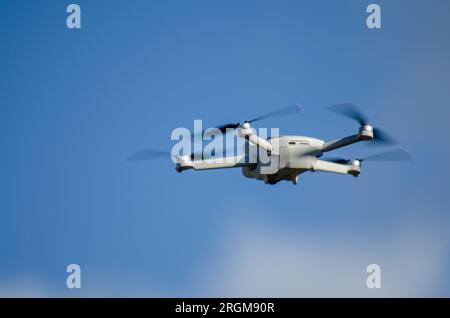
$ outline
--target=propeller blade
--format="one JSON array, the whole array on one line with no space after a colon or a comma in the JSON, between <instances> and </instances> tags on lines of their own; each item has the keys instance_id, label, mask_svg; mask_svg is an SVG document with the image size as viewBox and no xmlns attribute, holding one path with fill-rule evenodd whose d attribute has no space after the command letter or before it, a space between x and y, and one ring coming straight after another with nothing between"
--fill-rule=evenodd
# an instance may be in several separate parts
<instances>
[{"instance_id":1,"label":"propeller blade","mask_svg":"<svg viewBox=\"0 0 450 318\"><path fill-rule=\"evenodd\" d=\"M198 133L198 135L203 136L207 136L211 135L216 132L219 131L224 134L226 133L227 129L237 129L235 128L239 127L239 123L235 124L229 123L230 124L221 125L216 127L212 127L205 129L201 133ZM205 131L209 130L208 131L208 132ZM193 134L192 131L191 133Z\"/></svg>"},{"instance_id":2,"label":"propeller blade","mask_svg":"<svg viewBox=\"0 0 450 318\"><path fill-rule=\"evenodd\" d=\"M164 158L165 157L170 158L171 154L170 152L154 149L143 149L139 151L138 151L130 156L127 160L128 161L134 161L151 160L155 159Z\"/></svg>"},{"instance_id":3,"label":"propeller blade","mask_svg":"<svg viewBox=\"0 0 450 318\"><path fill-rule=\"evenodd\" d=\"M238 125L240 124L235 124L229 123L231 124L227 124L216 127L215 128L223 133L225 133L227 129L232 128L230 129L234 129L240 126ZM204 131L203 132L204 134Z\"/></svg>"},{"instance_id":4,"label":"propeller blade","mask_svg":"<svg viewBox=\"0 0 450 318\"><path fill-rule=\"evenodd\" d=\"M379 128L374 128L373 131L374 135L373 142L368 144L376 145L381 143L382 144L388 144L392 145L397 144L396 140L386 132Z\"/></svg>"},{"instance_id":5,"label":"propeller blade","mask_svg":"<svg viewBox=\"0 0 450 318\"><path fill-rule=\"evenodd\" d=\"M350 103L345 103L341 104L338 104L330 106L327 107L327 109L345 117L349 118L358 122L361 126L364 125L368 123L368 121L367 117L362 114L354 104Z\"/></svg>"},{"instance_id":6,"label":"propeller blade","mask_svg":"<svg viewBox=\"0 0 450 318\"><path fill-rule=\"evenodd\" d=\"M255 118L251 120L246 121L246 122L251 123L258 121L264 120L270 118L279 117L294 114L299 113L303 111L303 107L301 105L295 104L277 110L260 116ZM222 125L215 127L215 128L223 133L226 133L226 130L232 128L230 129L235 129L239 127L241 123L231 123L223 125ZM205 129L202 133L203 136L205 132Z\"/></svg>"},{"instance_id":7,"label":"propeller blade","mask_svg":"<svg viewBox=\"0 0 450 318\"><path fill-rule=\"evenodd\" d=\"M397 150L387 151L386 152L370 155L364 158L356 159L362 162L365 161L384 161L399 162L412 161L412 157L407 151L400 149ZM343 164L350 162L349 159L330 157L332 158L324 158L323 160L336 163Z\"/></svg>"},{"instance_id":8,"label":"propeller blade","mask_svg":"<svg viewBox=\"0 0 450 318\"><path fill-rule=\"evenodd\" d=\"M279 117L294 114L299 113L303 111L303 107L302 106L298 104L294 104L266 114L260 116L248 121L246 121L250 123L263 120L270 118Z\"/></svg>"},{"instance_id":9,"label":"propeller blade","mask_svg":"<svg viewBox=\"0 0 450 318\"><path fill-rule=\"evenodd\" d=\"M368 124L369 124L369 120L354 104L350 103L345 103L341 104L333 105L326 108L338 114L354 120L362 126ZM393 145L397 144L396 140L389 134L383 130L379 128L373 128L374 138L367 145Z\"/></svg>"},{"instance_id":10,"label":"propeller blade","mask_svg":"<svg viewBox=\"0 0 450 318\"><path fill-rule=\"evenodd\" d=\"M368 156L365 158L359 159L357 160L364 161L388 161L399 162L412 161L412 157L407 151L400 149L398 150L394 150Z\"/></svg>"}]
</instances>

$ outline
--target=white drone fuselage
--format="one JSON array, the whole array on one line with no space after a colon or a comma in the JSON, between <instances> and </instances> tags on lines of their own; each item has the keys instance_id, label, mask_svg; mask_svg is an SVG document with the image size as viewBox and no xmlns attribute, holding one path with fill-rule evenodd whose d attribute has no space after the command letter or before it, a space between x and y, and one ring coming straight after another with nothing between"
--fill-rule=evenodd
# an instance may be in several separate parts
<instances>
[{"instance_id":1,"label":"white drone fuselage","mask_svg":"<svg viewBox=\"0 0 450 318\"><path fill-rule=\"evenodd\" d=\"M249 141L244 155L221 158L224 160L193 160L186 156L178 156L176 170L180 172L188 169L201 170L228 168L241 168L245 177L263 181L269 184L275 184L280 181L287 180L297 184L299 175L307 171L320 171L351 175L356 177L361 173L360 161L356 160L343 164L318 159L325 153L361 141L373 139L373 128L368 125L362 126L357 134L328 142L315 138L303 136L286 136L274 137L267 140L256 135L248 122L238 128L238 136ZM263 160L255 149L264 150L266 155Z\"/></svg>"}]
</instances>

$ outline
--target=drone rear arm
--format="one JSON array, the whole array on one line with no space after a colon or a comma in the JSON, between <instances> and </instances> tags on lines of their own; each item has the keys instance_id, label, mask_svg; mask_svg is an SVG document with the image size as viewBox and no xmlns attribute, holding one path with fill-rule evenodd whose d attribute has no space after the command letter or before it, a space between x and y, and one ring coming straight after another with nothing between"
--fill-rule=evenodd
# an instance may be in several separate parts
<instances>
[{"instance_id":1,"label":"drone rear arm","mask_svg":"<svg viewBox=\"0 0 450 318\"><path fill-rule=\"evenodd\" d=\"M355 135L354 135L339 139L327 142L323 145L323 147L322 151L325 152L334 150L343 147L350 145L357 142L361 141L360 136L361 135L357 134Z\"/></svg>"},{"instance_id":2,"label":"drone rear arm","mask_svg":"<svg viewBox=\"0 0 450 318\"><path fill-rule=\"evenodd\" d=\"M360 141L369 140L373 139L374 135L373 134L373 129L372 127L368 125L363 125L360 129L359 133L357 134L346 137L339 139L327 142L323 145L322 151L325 152L337 149L343 147L347 146Z\"/></svg>"}]
</instances>

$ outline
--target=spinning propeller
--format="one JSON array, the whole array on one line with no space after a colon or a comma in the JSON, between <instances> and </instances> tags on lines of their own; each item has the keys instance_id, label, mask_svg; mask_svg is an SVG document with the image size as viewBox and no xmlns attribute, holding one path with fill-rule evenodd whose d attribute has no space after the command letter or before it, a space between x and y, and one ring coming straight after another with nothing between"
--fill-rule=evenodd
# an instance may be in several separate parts
<instances>
[{"instance_id":1,"label":"spinning propeller","mask_svg":"<svg viewBox=\"0 0 450 318\"><path fill-rule=\"evenodd\" d=\"M371 125L368 119L354 104L350 103L346 103L342 104L339 104L327 107L327 109L345 117L349 118L357 122L362 126ZM374 136L372 140L372 144L395 144L397 143L394 138L384 131L382 129L373 127Z\"/></svg>"},{"instance_id":2,"label":"spinning propeller","mask_svg":"<svg viewBox=\"0 0 450 318\"><path fill-rule=\"evenodd\" d=\"M132 155L126 160L129 161L134 161L151 160L163 158L169 158L171 157L171 153L167 151L158 150L158 149L147 148L138 151ZM190 156L191 160L193 160L197 157L200 156L202 159L203 157L202 153L192 153Z\"/></svg>"},{"instance_id":3,"label":"spinning propeller","mask_svg":"<svg viewBox=\"0 0 450 318\"><path fill-rule=\"evenodd\" d=\"M301 105L295 104L274 111L249 120L247 120L241 123L230 123L222 125L215 127L215 128L223 133L225 133L227 129L228 128L235 129L239 127L242 123L251 123L271 118L279 117L299 113L303 111L303 107ZM203 130L202 134L205 132Z\"/></svg>"},{"instance_id":4,"label":"spinning propeller","mask_svg":"<svg viewBox=\"0 0 450 318\"><path fill-rule=\"evenodd\" d=\"M170 158L171 154L171 152L154 149L143 149L139 151L138 151L132 155L126 160L129 161L134 161L149 160L163 158Z\"/></svg>"},{"instance_id":5,"label":"spinning propeller","mask_svg":"<svg viewBox=\"0 0 450 318\"><path fill-rule=\"evenodd\" d=\"M263 120L270 118L279 117L283 116L290 115L302 112L303 108L297 104L293 104L295 105L288 106L260 116L243 122L244 123L251 123ZM142 149L129 157L127 161L136 161L157 159L167 157L165 158L170 158L171 152L154 149ZM223 133L225 133L227 128L237 129L242 123L231 124L231 123L215 127ZM194 159L195 154L191 154L191 159ZM203 130L202 134L205 132Z\"/></svg>"},{"instance_id":6,"label":"spinning propeller","mask_svg":"<svg viewBox=\"0 0 450 318\"><path fill-rule=\"evenodd\" d=\"M400 150L394 150L372 155L366 156L365 158L355 159L360 162L367 161L384 161L399 162L412 161L412 157L407 151L399 149ZM351 161L351 159L337 158L324 158L324 160L336 163L342 164L346 164Z\"/></svg>"}]
</instances>

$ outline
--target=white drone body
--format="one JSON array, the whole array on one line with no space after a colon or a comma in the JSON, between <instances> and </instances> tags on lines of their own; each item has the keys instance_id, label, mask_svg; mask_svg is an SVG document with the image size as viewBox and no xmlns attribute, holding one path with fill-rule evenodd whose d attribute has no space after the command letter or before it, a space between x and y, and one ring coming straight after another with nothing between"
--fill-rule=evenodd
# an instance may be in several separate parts
<instances>
[{"instance_id":1,"label":"white drone body","mask_svg":"<svg viewBox=\"0 0 450 318\"><path fill-rule=\"evenodd\" d=\"M324 153L339 148L361 141L373 139L373 128L369 125L362 126L358 134L332 141L326 142L322 140L310 137L300 136L283 136L272 138L267 140L255 135L249 123L244 123L237 128L239 137L248 139L249 143L249 147L258 147L267 151L267 155L270 159L269 163L258 161L252 163L246 155L225 158L219 162L212 160L192 160L187 156L179 156L176 170L179 172L189 169L202 170L226 168L235 168L240 167L245 177L263 181L269 184L275 184L282 180L292 181L296 185L301 173L308 171L320 171L347 174L357 177L360 173L361 166L359 160L354 160L344 164L319 159ZM258 153L255 151L250 151L246 153Z\"/></svg>"},{"instance_id":2,"label":"white drone body","mask_svg":"<svg viewBox=\"0 0 450 318\"><path fill-rule=\"evenodd\" d=\"M245 150L242 155L225 157L220 160L194 156L176 156L176 171L180 172L191 169L198 170L204 170L228 168L241 168L245 177L263 181L267 184L275 184L283 180L290 181L295 185L298 181L299 175L307 171L319 171L350 175L358 178L361 172L361 164L363 160L392 161L408 161L412 158L404 150L390 151L360 159L327 159L321 158L323 154L361 141L380 142L387 144L395 143L390 136L378 128L374 128L353 104L342 104L328 107L333 111L357 121L360 126L358 133L344 138L330 141L324 141L316 138L301 136L282 136L265 139L256 135L250 123L257 121L301 112L302 108L298 105L293 105L238 124L228 124L215 128L222 132L227 132L237 130L237 137L245 139ZM150 159L163 156L171 156L167 153L151 149L141 151L132 156L130 160Z\"/></svg>"}]
</instances>

